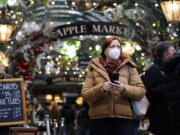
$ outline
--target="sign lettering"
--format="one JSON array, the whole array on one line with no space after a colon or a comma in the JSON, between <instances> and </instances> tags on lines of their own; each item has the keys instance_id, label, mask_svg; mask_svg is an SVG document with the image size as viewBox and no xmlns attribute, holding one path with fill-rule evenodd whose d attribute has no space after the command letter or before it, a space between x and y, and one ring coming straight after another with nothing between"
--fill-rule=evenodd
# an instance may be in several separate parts
<instances>
[{"instance_id":1,"label":"sign lettering","mask_svg":"<svg viewBox=\"0 0 180 135\"><path fill-rule=\"evenodd\" d=\"M73 36L84 35L113 35L118 36L124 38L128 38L128 39L133 37L134 36L134 32L133 28L127 25L123 24L116 23L104 22L76 22L78 23L73 23L71 24L58 26L53 29L52 34L53 35L61 39L61 38L65 38Z\"/></svg>"}]
</instances>

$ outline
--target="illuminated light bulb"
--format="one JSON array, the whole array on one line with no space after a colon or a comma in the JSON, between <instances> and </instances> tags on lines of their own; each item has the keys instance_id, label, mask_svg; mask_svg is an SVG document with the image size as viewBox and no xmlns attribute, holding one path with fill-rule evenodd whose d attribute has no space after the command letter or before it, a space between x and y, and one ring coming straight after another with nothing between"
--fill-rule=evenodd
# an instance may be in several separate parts
<instances>
[{"instance_id":1,"label":"illuminated light bulb","mask_svg":"<svg viewBox=\"0 0 180 135\"><path fill-rule=\"evenodd\" d=\"M48 59L52 59L52 56L48 55L47 57Z\"/></svg>"},{"instance_id":2,"label":"illuminated light bulb","mask_svg":"<svg viewBox=\"0 0 180 135\"><path fill-rule=\"evenodd\" d=\"M12 47L8 45L7 48L10 49Z\"/></svg>"},{"instance_id":3,"label":"illuminated light bulb","mask_svg":"<svg viewBox=\"0 0 180 135\"><path fill-rule=\"evenodd\" d=\"M139 4L137 3L133 4L137 7Z\"/></svg>"},{"instance_id":4,"label":"illuminated light bulb","mask_svg":"<svg viewBox=\"0 0 180 135\"><path fill-rule=\"evenodd\" d=\"M99 38L97 37L99 36L95 36L95 39Z\"/></svg>"},{"instance_id":5,"label":"illuminated light bulb","mask_svg":"<svg viewBox=\"0 0 180 135\"><path fill-rule=\"evenodd\" d=\"M47 94L45 98L47 99L45 100L51 101L53 98L51 94Z\"/></svg>"},{"instance_id":6,"label":"illuminated light bulb","mask_svg":"<svg viewBox=\"0 0 180 135\"><path fill-rule=\"evenodd\" d=\"M140 45L136 45L135 49L138 51L140 51L142 49Z\"/></svg>"},{"instance_id":7,"label":"illuminated light bulb","mask_svg":"<svg viewBox=\"0 0 180 135\"><path fill-rule=\"evenodd\" d=\"M15 24L18 24L18 21L16 19Z\"/></svg>"},{"instance_id":8,"label":"illuminated light bulb","mask_svg":"<svg viewBox=\"0 0 180 135\"><path fill-rule=\"evenodd\" d=\"M62 100L60 96L59 95L55 95L54 99L56 103L57 102L62 102Z\"/></svg>"},{"instance_id":9,"label":"illuminated light bulb","mask_svg":"<svg viewBox=\"0 0 180 135\"><path fill-rule=\"evenodd\" d=\"M114 6L117 6L117 3L113 3Z\"/></svg>"},{"instance_id":10,"label":"illuminated light bulb","mask_svg":"<svg viewBox=\"0 0 180 135\"><path fill-rule=\"evenodd\" d=\"M141 63L142 66L146 65L144 64L146 63Z\"/></svg>"},{"instance_id":11,"label":"illuminated light bulb","mask_svg":"<svg viewBox=\"0 0 180 135\"><path fill-rule=\"evenodd\" d=\"M96 6L98 4L94 2L93 1L93 6Z\"/></svg>"},{"instance_id":12,"label":"illuminated light bulb","mask_svg":"<svg viewBox=\"0 0 180 135\"><path fill-rule=\"evenodd\" d=\"M80 35L79 38L81 40L83 40L84 36L82 35Z\"/></svg>"},{"instance_id":13,"label":"illuminated light bulb","mask_svg":"<svg viewBox=\"0 0 180 135\"><path fill-rule=\"evenodd\" d=\"M77 4L74 2L70 3L74 6Z\"/></svg>"},{"instance_id":14,"label":"illuminated light bulb","mask_svg":"<svg viewBox=\"0 0 180 135\"><path fill-rule=\"evenodd\" d=\"M77 105L82 105L83 103L83 98L82 97L78 97L75 102L76 102Z\"/></svg>"},{"instance_id":15,"label":"illuminated light bulb","mask_svg":"<svg viewBox=\"0 0 180 135\"><path fill-rule=\"evenodd\" d=\"M143 53L141 53L141 56L145 56L145 54Z\"/></svg>"},{"instance_id":16,"label":"illuminated light bulb","mask_svg":"<svg viewBox=\"0 0 180 135\"><path fill-rule=\"evenodd\" d=\"M57 70L56 73L57 74L59 74L61 72Z\"/></svg>"},{"instance_id":17,"label":"illuminated light bulb","mask_svg":"<svg viewBox=\"0 0 180 135\"><path fill-rule=\"evenodd\" d=\"M157 3L155 3L155 7L158 7L160 5Z\"/></svg>"},{"instance_id":18,"label":"illuminated light bulb","mask_svg":"<svg viewBox=\"0 0 180 135\"><path fill-rule=\"evenodd\" d=\"M56 56L55 61L57 61L58 63L59 59L58 56L57 58Z\"/></svg>"},{"instance_id":19,"label":"illuminated light bulb","mask_svg":"<svg viewBox=\"0 0 180 135\"><path fill-rule=\"evenodd\" d=\"M139 23L137 21L136 26L139 26Z\"/></svg>"},{"instance_id":20,"label":"illuminated light bulb","mask_svg":"<svg viewBox=\"0 0 180 135\"><path fill-rule=\"evenodd\" d=\"M99 46L101 45L96 45L95 49L97 50L95 51L99 51L101 47Z\"/></svg>"}]
</instances>

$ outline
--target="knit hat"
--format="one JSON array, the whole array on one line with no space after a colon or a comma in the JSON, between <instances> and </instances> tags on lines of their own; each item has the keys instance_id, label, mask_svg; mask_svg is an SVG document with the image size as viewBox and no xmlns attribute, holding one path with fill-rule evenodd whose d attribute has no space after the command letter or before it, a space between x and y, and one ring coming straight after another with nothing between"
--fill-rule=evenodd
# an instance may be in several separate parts
<instances>
[{"instance_id":1,"label":"knit hat","mask_svg":"<svg viewBox=\"0 0 180 135\"><path fill-rule=\"evenodd\" d=\"M173 45L172 43L168 41L163 41L165 42L161 42L157 44L156 49L156 53L159 58L163 58L161 57L165 54L166 50L167 52L169 48L174 46Z\"/></svg>"}]
</instances>

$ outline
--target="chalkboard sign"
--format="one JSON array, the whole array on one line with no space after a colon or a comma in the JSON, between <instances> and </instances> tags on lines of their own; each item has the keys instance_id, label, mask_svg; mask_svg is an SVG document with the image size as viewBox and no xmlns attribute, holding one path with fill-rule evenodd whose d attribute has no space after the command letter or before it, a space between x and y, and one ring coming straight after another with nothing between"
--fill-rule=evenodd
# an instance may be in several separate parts
<instances>
[{"instance_id":1,"label":"chalkboard sign","mask_svg":"<svg viewBox=\"0 0 180 135\"><path fill-rule=\"evenodd\" d=\"M11 79L0 79L0 126L7 125L13 125L22 124L26 123L27 119L26 112L25 106L26 108L25 94L24 87L24 83L23 79L19 78L15 78Z\"/></svg>"}]
</instances>

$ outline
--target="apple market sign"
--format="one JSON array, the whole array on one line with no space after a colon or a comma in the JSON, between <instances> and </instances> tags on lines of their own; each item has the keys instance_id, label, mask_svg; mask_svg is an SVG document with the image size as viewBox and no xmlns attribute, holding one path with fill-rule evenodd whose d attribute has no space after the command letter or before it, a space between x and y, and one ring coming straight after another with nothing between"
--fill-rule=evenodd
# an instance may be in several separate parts
<instances>
[{"instance_id":1,"label":"apple market sign","mask_svg":"<svg viewBox=\"0 0 180 135\"><path fill-rule=\"evenodd\" d=\"M123 24L108 22L76 22L78 23L73 23L65 25L58 26L53 29L52 34L57 38L61 39L70 37L74 36L85 35L112 35L124 38L131 39L134 35L134 29L131 27L127 25Z\"/></svg>"}]
</instances>

